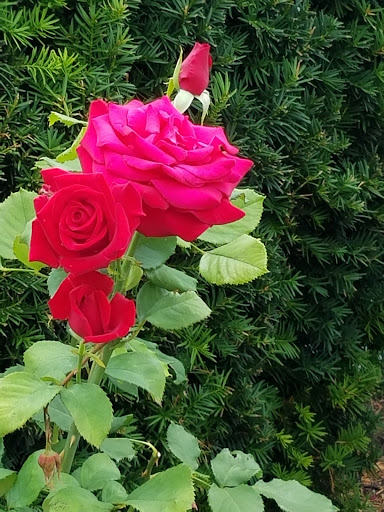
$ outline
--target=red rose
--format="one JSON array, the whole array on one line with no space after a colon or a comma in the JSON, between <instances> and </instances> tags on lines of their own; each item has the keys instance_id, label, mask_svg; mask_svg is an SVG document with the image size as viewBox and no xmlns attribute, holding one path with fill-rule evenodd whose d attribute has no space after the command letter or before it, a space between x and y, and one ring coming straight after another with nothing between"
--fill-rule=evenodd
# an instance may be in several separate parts
<instances>
[{"instance_id":1,"label":"red rose","mask_svg":"<svg viewBox=\"0 0 384 512\"><path fill-rule=\"evenodd\" d=\"M122 256L126 250L133 234L139 223L139 218L142 214L141 196L132 184L109 186L101 174L93 175L67 172L56 168L41 171L45 183L42 194L36 198L34 204L37 217L32 224L30 260L43 262L52 267L62 266L66 271L78 273L107 267L110 262Z\"/></svg>"},{"instance_id":2,"label":"red rose","mask_svg":"<svg viewBox=\"0 0 384 512\"><path fill-rule=\"evenodd\" d=\"M55 294L48 302L51 312L54 318L63 320L67 319L72 330L87 342L98 343L104 343L126 336L135 321L135 303L117 292L109 302L108 296L113 288L113 281L109 276L93 271L85 274L77 275L71 274L64 280Z\"/></svg>"},{"instance_id":3,"label":"red rose","mask_svg":"<svg viewBox=\"0 0 384 512\"><path fill-rule=\"evenodd\" d=\"M253 163L249 160L237 157L238 149L229 143L222 128L194 125L188 118L177 111L168 98L164 97L147 104L134 100L123 106L98 100L91 104L88 129L77 151L85 173L102 173L109 183L135 182L139 187L143 201L143 209L146 216L141 219L138 231L147 236L159 237L177 235L186 240L193 240L212 225L229 223L244 217L244 212L230 204L229 196Z\"/></svg>"},{"instance_id":4,"label":"red rose","mask_svg":"<svg viewBox=\"0 0 384 512\"><path fill-rule=\"evenodd\" d=\"M210 45L206 43L195 43L194 47L187 57L182 63L179 76L179 84L180 88L198 96L207 88L209 81L209 76L212 65L212 58L210 54Z\"/></svg>"}]
</instances>

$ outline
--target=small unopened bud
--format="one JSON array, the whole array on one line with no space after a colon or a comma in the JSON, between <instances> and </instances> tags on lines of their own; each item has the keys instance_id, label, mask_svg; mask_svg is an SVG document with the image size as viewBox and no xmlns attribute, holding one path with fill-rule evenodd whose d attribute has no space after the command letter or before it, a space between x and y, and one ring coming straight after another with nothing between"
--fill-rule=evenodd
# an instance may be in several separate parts
<instances>
[{"instance_id":1,"label":"small unopened bud","mask_svg":"<svg viewBox=\"0 0 384 512\"><path fill-rule=\"evenodd\" d=\"M194 510L198 510L198 507L195 501L192 505L192 509Z\"/></svg>"},{"instance_id":2,"label":"small unopened bud","mask_svg":"<svg viewBox=\"0 0 384 512\"><path fill-rule=\"evenodd\" d=\"M59 477L60 477L61 460L60 455L52 450L45 450L44 454L41 454L38 460L38 464L43 470L45 478L46 484L51 488L52 482L54 475L56 471Z\"/></svg>"}]
</instances>

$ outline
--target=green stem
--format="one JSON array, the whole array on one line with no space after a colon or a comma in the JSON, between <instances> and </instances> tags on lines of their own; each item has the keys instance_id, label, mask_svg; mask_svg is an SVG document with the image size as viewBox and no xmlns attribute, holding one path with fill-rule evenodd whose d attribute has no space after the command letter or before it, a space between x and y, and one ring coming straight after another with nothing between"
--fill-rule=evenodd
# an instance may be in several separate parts
<instances>
[{"instance_id":1,"label":"green stem","mask_svg":"<svg viewBox=\"0 0 384 512\"><path fill-rule=\"evenodd\" d=\"M147 480L149 480L150 479L152 470L155 464L157 464L160 458L161 454L154 445L153 445L149 442L141 441L133 439L129 439L131 442L143 445L149 447L152 451L152 455L149 461L148 462L147 467L142 476Z\"/></svg>"},{"instance_id":2,"label":"green stem","mask_svg":"<svg viewBox=\"0 0 384 512\"><path fill-rule=\"evenodd\" d=\"M126 253L126 256L131 257L133 256L138 244L140 240L141 234L136 231L133 236L131 240L131 242Z\"/></svg>"},{"instance_id":3,"label":"green stem","mask_svg":"<svg viewBox=\"0 0 384 512\"><path fill-rule=\"evenodd\" d=\"M48 276L37 271L32 269L14 268L5 267L2 265L0 265L0 271L7 272L21 272L32 273L35 275L37 275L46 279L48 279Z\"/></svg>"},{"instance_id":4,"label":"green stem","mask_svg":"<svg viewBox=\"0 0 384 512\"><path fill-rule=\"evenodd\" d=\"M146 322L146 319L143 319L137 326L135 330L129 335L129 337L128 341L135 339L138 335L144 326Z\"/></svg>"},{"instance_id":5,"label":"green stem","mask_svg":"<svg viewBox=\"0 0 384 512\"><path fill-rule=\"evenodd\" d=\"M211 485L210 483L199 478L196 474L192 474L192 479L195 484L203 489L208 490L210 489Z\"/></svg>"},{"instance_id":6,"label":"green stem","mask_svg":"<svg viewBox=\"0 0 384 512\"><path fill-rule=\"evenodd\" d=\"M195 249L197 251L203 254L205 254L205 251L201 249L195 244L191 243L191 247Z\"/></svg>"},{"instance_id":7,"label":"green stem","mask_svg":"<svg viewBox=\"0 0 384 512\"><path fill-rule=\"evenodd\" d=\"M72 423L66 440L62 462L61 469L63 473L70 473L74 458L80 439L80 435L74 423ZM106 368L99 366L94 360L88 380L88 382L99 385L104 375L105 369ZM113 344L109 342L103 349L101 358L104 363L106 367L113 351Z\"/></svg>"},{"instance_id":8,"label":"green stem","mask_svg":"<svg viewBox=\"0 0 384 512\"><path fill-rule=\"evenodd\" d=\"M94 361L89 375L88 382L99 385L100 384L105 372L105 370L113 351L115 344L114 342L110 342L104 347L101 355L101 359L106 367L104 367L101 366Z\"/></svg>"},{"instance_id":9,"label":"green stem","mask_svg":"<svg viewBox=\"0 0 384 512\"><path fill-rule=\"evenodd\" d=\"M81 341L78 351L78 361L76 377L76 383L79 384L81 383L81 373L83 361L84 354L85 352L84 341Z\"/></svg>"},{"instance_id":10,"label":"green stem","mask_svg":"<svg viewBox=\"0 0 384 512\"><path fill-rule=\"evenodd\" d=\"M115 274L115 282L114 286L113 293L117 293L117 292L125 294L127 287L127 283L130 279L130 275L132 267L135 263L133 259L133 255L139 242L141 235L136 231L132 237L131 242L127 250L122 259L117 260L112 263L111 266Z\"/></svg>"},{"instance_id":11,"label":"green stem","mask_svg":"<svg viewBox=\"0 0 384 512\"><path fill-rule=\"evenodd\" d=\"M80 435L74 423L73 422L68 433L64 449L64 453L61 466L61 472L69 474L72 466L73 461L80 439Z\"/></svg>"},{"instance_id":12,"label":"green stem","mask_svg":"<svg viewBox=\"0 0 384 512\"><path fill-rule=\"evenodd\" d=\"M157 464L159 460L160 456L160 452L159 452L156 450L152 452L152 455L149 461L148 462L147 467L143 474L143 477L146 479L144 480L149 480L151 476L152 470L155 464Z\"/></svg>"}]
</instances>

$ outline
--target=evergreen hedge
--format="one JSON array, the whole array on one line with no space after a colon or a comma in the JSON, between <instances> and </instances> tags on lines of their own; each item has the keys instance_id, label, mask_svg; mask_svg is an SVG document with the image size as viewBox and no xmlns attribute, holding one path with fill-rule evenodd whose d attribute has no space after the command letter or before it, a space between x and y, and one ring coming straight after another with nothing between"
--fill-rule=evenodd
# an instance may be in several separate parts
<instances>
[{"instance_id":1,"label":"evergreen hedge","mask_svg":"<svg viewBox=\"0 0 384 512\"><path fill-rule=\"evenodd\" d=\"M378 454L372 438L379 422L369 403L382 380L381 358L384 344L384 284L382 279L384 246L383 166L384 148L384 8L379 0L336 0L17 0L0 2L0 173L2 199L18 187L39 190L39 170L34 166L40 157L53 158L67 147L68 135L75 136L76 128L48 127L47 116L51 110L85 119L89 101L99 96L123 103L137 94L142 100L164 94L181 46L188 50L196 39L212 44L214 63L211 85L213 103L206 123L225 125L229 137L256 164L244 184L266 195L265 211L257 233L267 245L270 273L248 285L219 289L200 282L201 291L214 313L206 324L175 333L166 339L162 331L146 329L145 336L163 345L163 350L182 359L189 373L190 388L171 385L162 408L111 389L121 410L130 410L148 426L144 436L162 444L169 420L180 421L201 440L207 453L225 445L254 453L267 474L298 480L332 496L346 512L363 509L357 482L362 471L372 466ZM40 278L20 273L3 273L0 299L1 367L19 362L21 353L34 341L59 336L60 328L49 321L45 305L39 298L46 286ZM8 443L7 456L16 468L26 456L18 448L18 435L13 435ZM172 263L188 260L192 274L197 260L193 249L179 251ZM28 442L38 443L36 429L30 425Z\"/></svg>"}]
</instances>

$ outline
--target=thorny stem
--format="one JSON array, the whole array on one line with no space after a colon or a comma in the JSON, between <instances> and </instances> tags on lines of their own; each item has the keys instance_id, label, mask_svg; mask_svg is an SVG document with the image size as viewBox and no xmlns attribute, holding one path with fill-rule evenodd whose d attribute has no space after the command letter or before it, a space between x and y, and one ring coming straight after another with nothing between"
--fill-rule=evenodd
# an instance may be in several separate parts
<instances>
[{"instance_id":1,"label":"thorny stem","mask_svg":"<svg viewBox=\"0 0 384 512\"><path fill-rule=\"evenodd\" d=\"M69 473L71 469L73 461L80 439L80 434L73 422L69 431L64 449L61 470L65 473ZM111 343L102 345L103 351L101 358L105 366L105 367L100 367L94 360L92 368L87 382L99 385L102 379L108 362L111 356L113 349L113 344Z\"/></svg>"},{"instance_id":2,"label":"thorny stem","mask_svg":"<svg viewBox=\"0 0 384 512\"><path fill-rule=\"evenodd\" d=\"M45 434L46 443L46 447L45 447L47 451L51 450L52 432L49 414L48 413L48 406L45 406L43 410L44 414Z\"/></svg>"},{"instance_id":3,"label":"thorny stem","mask_svg":"<svg viewBox=\"0 0 384 512\"><path fill-rule=\"evenodd\" d=\"M65 386L78 372L78 371L79 366L70 372L61 383L61 386ZM92 350L90 354L95 354L100 351L104 348L105 344L99 344L101 345L96 345ZM92 356L90 355L86 355L82 361L81 368L90 360Z\"/></svg>"},{"instance_id":4,"label":"thorny stem","mask_svg":"<svg viewBox=\"0 0 384 512\"><path fill-rule=\"evenodd\" d=\"M98 385L100 384L104 375L106 367L111 356L116 343L110 342L102 345L98 345L92 350L91 354L102 350L101 360L104 364L104 368L94 361L88 378L88 383L92 383ZM69 473L71 469L80 438L80 434L77 429L73 421L68 434L63 452L62 464L61 468L64 473ZM63 387L69 382L74 375L77 375L76 381L79 385L81 382L80 372L82 367L91 359L91 355L82 358L81 344L79 350L79 360L78 367L68 374L61 384ZM127 257L132 257L140 238L140 234L135 231L126 254ZM145 323L141 322L135 332L135 337ZM161 454L151 445L152 451L156 450L157 460ZM149 475L152 468L155 462L149 468L152 458L148 464ZM115 291L119 291L120 283L116 283L116 287ZM119 261L119 265L122 263Z\"/></svg>"},{"instance_id":5,"label":"thorny stem","mask_svg":"<svg viewBox=\"0 0 384 512\"><path fill-rule=\"evenodd\" d=\"M81 341L79 345L78 354L78 363L76 375L76 383L79 384L81 383L81 369L82 371L84 353L85 353L84 341Z\"/></svg>"}]
</instances>

